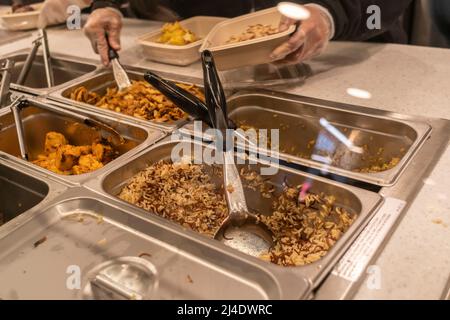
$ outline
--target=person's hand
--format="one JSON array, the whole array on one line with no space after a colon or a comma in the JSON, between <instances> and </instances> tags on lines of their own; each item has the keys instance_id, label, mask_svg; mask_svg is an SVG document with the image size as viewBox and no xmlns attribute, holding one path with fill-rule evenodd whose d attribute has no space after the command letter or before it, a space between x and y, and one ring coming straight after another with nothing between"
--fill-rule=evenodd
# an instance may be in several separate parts
<instances>
[{"instance_id":1,"label":"person's hand","mask_svg":"<svg viewBox=\"0 0 450 320\"><path fill-rule=\"evenodd\" d=\"M50 25L59 24L65 22L68 16L67 9L69 6L73 5L77 6L81 9L85 8L89 6L92 0L45 0L41 7L39 16L38 21L38 28L44 28Z\"/></svg>"},{"instance_id":2,"label":"person's hand","mask_svg":"<svg viewBox=\"0 0 450 320\"><path fill-rule=\"evenodd\" d=\"M291 26L298 23L297 29L289 39L288 41L282 44L273 51L271 55L272 60L290 64L298 63L316 56L323 52L329 41L331 33L332 23L327 15L320 9L313 6L306 6L310 14L309 18L300 22L291 19L283 16L280 22L279 29L280 32L285 31Z\"/></svg>"},{"instance_id":3,"label":"person's hand","mask_svg":"<svg viewBox=\"0 0 450 320\"><path fill-rule=\"evenodd\" d=\"M106 66L109 66L108 47L108 41L111 47L116 51L120 51L120 34L122 26L122 14L116 9L107 7L94 10L89 17L84 29L84 33L88 37L95 52L100 55L102 63ZM105 37L105 33L108 37L108 40Z\"/></svg>"}]
</instances>

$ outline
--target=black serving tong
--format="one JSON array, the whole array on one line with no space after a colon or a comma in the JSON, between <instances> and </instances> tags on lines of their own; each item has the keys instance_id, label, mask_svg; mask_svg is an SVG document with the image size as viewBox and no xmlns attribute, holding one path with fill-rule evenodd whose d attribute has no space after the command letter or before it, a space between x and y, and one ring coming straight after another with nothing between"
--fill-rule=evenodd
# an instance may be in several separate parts
<instances>
[{"instance_id":1,"label":"black serving tong","mask_svg":"<svg viewBox=\"0 0 450 320\"><path fill-rule=\"evenodd\" d=\"M202 53L202 62L206 105L208 109L210 116L213 120L213 128L214 128L223 132L230 128L228 123L227 106L226 99L221 82L220 81L213 57L210 51L207 50Z\"/></svg>"},{"instance_id":2,"label":"black serving tong","mask_svg":"<svg viewBox=\"0 0 450 320\"><path fill-rule=\"evenodd\" d=\"M168 80L163 79L154 73L149 71L144 75L144 79L163 94L171 100L171 101L196 120L200 120L209 125L207 126L213 127L213 119L211 119L208 109L204 102L188 91L180 87L173 82Z\"/></svg>"},{"instance_id":3,"label":"black serving tong","mask_svg":"<svg viewBox=\"0 0 450 320\"><path fill-rule=\"evenodd\" d=\"M229 216L223 223L215 236L216 239L243 252L256 256L266 253L273 243L272 232L252 214L248 210L242 184L239 173L234 162L234 148L225 148L223 154L224 166L224 186L229 212ZM236 129L235 125L228 117L226 99L211 52L205 50L202 54L202 60L204 79L205 103L189 92L181 88L171 81L166 80L151 72L146 72L144 79L167 97L185 112L195 119L203 121L211 127L220 131L223 135L224 147L228 146L226 139L227 129ZM234 130L234 134L239 136L252 145L255 144ZM231 234L234 239L229 239Z\"/></svg>"},{"instance_id":4,"label":"black serving tong","mask_svg":"<svg viewBox=\"0 0 450 320\"><path fill-rule=\"evenodd\" d=\"M162 78L153 72L147 71L144 76L144 79L168 98L175 104L194 119L202 121L212 128L216 128L216 113L215 109L209 110L206 104L197 97L188 91L178 86L175 82ZM226 108L226 103L220 103L225 108L221 111L226 119L228 128L232 129L236 129L236 126L232 120L228 118ZM246 137L241 135L237 132L234 133L250 145L254 145L254 143L248 140ZM211 84L211 86L219 84L218 79L214 77L215 79L208 80ZM217 98L209 97L213 100Z\"/></svg>"}]
</instances>

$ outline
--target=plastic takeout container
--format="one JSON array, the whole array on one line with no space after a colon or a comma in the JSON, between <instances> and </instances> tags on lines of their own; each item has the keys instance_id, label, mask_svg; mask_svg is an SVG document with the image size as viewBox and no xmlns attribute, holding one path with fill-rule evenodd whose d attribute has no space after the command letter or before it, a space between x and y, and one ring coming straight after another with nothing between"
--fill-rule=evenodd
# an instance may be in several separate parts
<instances>
[{"instance_id":1,"label":"plastic takeout container","mask_svg":"<svg viewBox=\"0 0 450 320\"><path fill-rule=\"evenodd\" d=\"M281 17L276 7L274 7L223 21L214 27L204 41L199 51L210 50L214 56L217 68L221 70L235 69L246 66L262 64L271 62L270 53L279 45L288 40L289 36L295 31L295 25L291 26L288 30L274 34L250 40L234 43L226 44L231 36L237 36L246 31L249 26L258 24L267 25L278 27Z\"/></svg>"},{"instance_id":2,"label":"plastic takeout container","mask_svg":"<svg viewBox=\"0 0 450 320\"><path fill-rule=\"evenodd\" d=\"M164 44L156 42L161 34L161 30L148 33L141 36L137 39L138 43L142 46L146 58L159 62L164 63L182 66L185 66L193 63L200 59L199 49L205 38L214 26L220 22L225 20L227 18L203 16L197 16L181 21L180 22L181 26L193 32L199 39L198 41L185 45L180 46L176 45Z\"/></svg>"},{"instance_id":3,"label":"plastic takeout container","mask_svg":"<svg viewBox=\"0 0 450 320\"><path fill-rule=\"evenodd\" d=\"M18 31L23 30L37 29L38 20L42 3L38 3L30 5L34 10L34 11L19 13L12 13L11 7L7 7L0 9L0 23L3 29Z\"/></svg>"}]
</instances>

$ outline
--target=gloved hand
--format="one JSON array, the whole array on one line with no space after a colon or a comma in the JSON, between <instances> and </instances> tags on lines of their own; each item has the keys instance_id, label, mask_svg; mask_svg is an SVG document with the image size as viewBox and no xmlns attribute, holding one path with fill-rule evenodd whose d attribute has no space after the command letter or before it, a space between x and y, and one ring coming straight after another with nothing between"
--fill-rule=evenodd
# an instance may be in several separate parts
<instances>
[{"instance_id":1,"label":"gloved hand","mask_svg":"<svg viewBox=\"0 0 450 320\"><path fill-rule=\"evenodd\" d=\"M120 49L120 34L122 26L122 14L116 9L107 7L105 8L100 8L93 11L89 17L84 29L84 33L90 40L93 48L96 53L100 55L102 63L106 66L109 66L108 47L107 39L104 37L107 32L109 43L114 50L119 51Z\"/></svg>"},{"instance_id":2,"label":"gloved hand","mask_svg":"<svg viewBox=\"0 0 450 320\"><path fill-rule=\"evenodd\" d=\"M323 52L329 42L331 36L333 23L331 20L331 16L329 16L322 10L315 6L309 5L304 6L310 11L310 17L307 19L299 22L283 16L280 22L279 27L280 32L287 30L291 26L298 23L298 27L296 31L287 42L283 43L272 52L271 57L274 61L291 64L298 63L318 55Z\"/></svg>"},{"instance_id":3,"label":"gloved hand","mask_svg":"<svg viewBox=\"0 0 450 320\"><path fill-rule=\"evenodd\" d=\"M92 0L45 0L41 8L41 11L38 20L38 28L44 28L48 26L65 22L68 16L67 9L69 6L74 5L80 7L80 9L86 8L91 4Z\"/></svg>"}]
</instances>

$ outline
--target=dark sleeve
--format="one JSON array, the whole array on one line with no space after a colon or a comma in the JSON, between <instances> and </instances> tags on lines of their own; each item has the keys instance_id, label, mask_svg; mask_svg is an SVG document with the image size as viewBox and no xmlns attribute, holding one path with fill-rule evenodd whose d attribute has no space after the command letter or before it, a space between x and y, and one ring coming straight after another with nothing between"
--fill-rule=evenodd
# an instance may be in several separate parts
<instances>
[{"instance_id":1,"label":"dark sleeve","mask_svg":"<svg viewBox=\"0 0 450 320\"><path fill-rule=\"evenodd\" d=\"M413 0L323 0L311 0L307 1L301 0L302 3L315 3L327 8L334 18L335 26L335 31L334 40L364 41L383 33L389 30L399 19ZM372 5L376 5L380 7L381 15L381 30L370 30L367 26L367 19L371 16L366 12L367 8Z\"/></svg>"},{"instance_id":2,"label":"dark sleeve","mask_svg":"<svg viewBox=\"0 0 450 320\"><path fill-rule=\"evenodd\" d=\"M435 18L435 22L439 29L443 35L450 39L450 1L446 0L433 0L430 5L431 11L432 16Z\"/></svg>"},{"instance_id":3,"label":"dark sleeve","mask_svg":"<svg viewBox=\"0 0 450 320\"><path fill-rule=\"evenodd\" d=\"M91 7L91 11L95 10L96 9L108 7L112 7L118 9L120 9L121 5L125 3L127 1L121 0L108 0L104 1L100 0L93 0Z\"/></svg>"}]
</instances>

